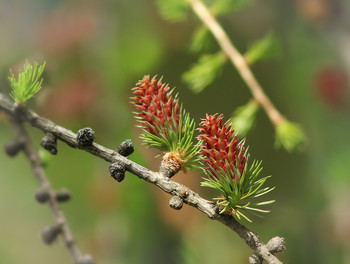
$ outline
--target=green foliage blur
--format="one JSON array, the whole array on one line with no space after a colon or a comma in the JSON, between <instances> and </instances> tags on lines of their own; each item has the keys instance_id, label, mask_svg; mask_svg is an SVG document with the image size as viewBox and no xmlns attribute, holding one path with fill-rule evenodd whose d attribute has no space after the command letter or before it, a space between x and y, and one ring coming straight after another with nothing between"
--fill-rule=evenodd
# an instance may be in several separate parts
<instances>
[{"instance_id":1,"label":"green foliage blur","mask_svg":"<svg viewBox=\"0 0 350 264\"><path fill-rule=\"evenodd\" d=\"M264 112L260 110L253 130L248 133L246 139L253 159L263 160L265 176L272 175L269 185L277 188L267 196L277 201L268 207L272 211L262 219L257 218L247 226L257 232L264 241L276 235L286 237L287 251L277 256L286 263L350 263L350 218L349 171L350 149L348 137L350 126L349 90L350 62L346 55L350 46L347 19L339 23L337 10L342 10L346 19L350 11L339 1L314 1L319 6L313 7L301 0L270 0L266 1L251 1L242 9L227 13L219 19L227 33L241 52L246 51L248 46L272 31L280 41L281 51L279 58L260 62L251 67L268 95L282 113L305 129L309 141L303 153L289 153L282 149L273 149L275 132ZM75 132L86 125L95 129L96 141L112 149L129 137L136 144L136 152L129 158L154 170L158 169L160 159L154 157L160 153L143 147L138 137L141 132L135 125L129 100L131 88L146 74L163 76L172 87L176 86L180 99L197 124L207 114L222 113L228 116L238 107L247 103L252 97L234 67L226 63L220 76L199 94L194 94L182 79L183 73L198 61L198 55L188 52L193 32L201 25L191 12L177 24L164 21L154 1L144 0L120 1L72 1L6 0L0 2L0 91L9 94L11 89L8 77L10 68L16 74L25 61L46 62L42 89L27 105L42 115ZM51 156L46 170L52 185L57 189L65 187L72 191L72 201L61 205L82 253L90 253L99 264L123 263L132 264L164 263L177 264L246 263L251 250L236 234L186 205L178 212L167 206L170 196L128 173L123 183L118 183L109 176L107 163L88 154L71 148L59 141L57 156ZM39 187L23 154L11 159L1 151L0 158L0 263L12 264L71 263L69 254L61 241L49 247L43 244L40 238L41 228L52 223L49 207L34 202L34 192ZM174 180L182 182L209 199L217 195L200 186L202 174L190 172L174 176ZM4 114L0 112L0 147L15 135ZM39 149L42 132L27 126L35 146ZM215 42L205 51L211 55L219 50Z\"/></svg>"}]
</instances>

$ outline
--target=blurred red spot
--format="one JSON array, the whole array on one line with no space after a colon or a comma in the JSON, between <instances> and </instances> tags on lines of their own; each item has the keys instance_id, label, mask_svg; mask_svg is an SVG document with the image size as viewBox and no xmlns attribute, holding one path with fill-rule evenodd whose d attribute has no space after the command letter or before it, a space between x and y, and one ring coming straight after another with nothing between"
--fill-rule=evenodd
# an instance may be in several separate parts
<instances>
[{"instance_id":1,"label":"blurred red spot","mask_svg":"<svg viewBox=\"0 0 350 264\"><path fill-rule=\"evenodd\" d=\"M307 20L312 22L319 23L326 23L330 21L336 14L337 3L333 0L295 0L296 4L297 12Z\"/></svg>"},{"instance_id":2,"label":"blurred red spot","mask_svg":"<svg viewBox=\"0 0 350 264\"><path fill-rule=\"evenodd\" d=\"M340 108L344 106L346 102L347 93L348 87L348 77L342 69L336 68L324 68L319 71L316 76L316 91L321 99L326 103L331 106L336 108Z\"/></svg>"},{"instance_id":3,"label":"blurred red spot","mask_svg":"<svg viewBox=\"0 0 350 264\"><path fill-rule=\"evenodd\" d=\"M62 84L57 87L57 89L47 96L44 103L43 110L45 113L51 117L59 118L67 120L68 119L74 119L82 116L86 114L93 106L100 93L99 90L99 85L93 74L84 73L73 77L71 79L65 80Z\"/></svg>"},{"instance_id":4,"label":"blurred red spot","mask_svg":"<svg viewBox=\"0 0 350 264\"><path fill-rule=\"evenodd\" d=\"M96 30L96 18L94 14L86 13L82 13L77 10L73 11L61 10L50 15L42 20L36 30L36 38L40 47L45 50L52 53L64 53L75 48L88 39Z\"/></svg>"}]
</instances>

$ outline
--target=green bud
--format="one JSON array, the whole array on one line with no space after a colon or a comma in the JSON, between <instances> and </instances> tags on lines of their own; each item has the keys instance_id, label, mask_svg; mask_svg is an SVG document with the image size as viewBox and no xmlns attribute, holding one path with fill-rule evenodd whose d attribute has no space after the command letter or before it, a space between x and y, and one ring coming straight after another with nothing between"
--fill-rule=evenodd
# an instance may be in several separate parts
<instances>
[{"instance_id":1,"label":"green bud","mask_svg":"<svg viewBox=\"0 0 350 264\"><path fill-rule=\"evenodd\" d=\"M276 57L280 54L281 48L281 46L279 40L276 36L276 35L270 32L261 39L253 43L249 48L245 55L247 62L251 65L259 61L261 61L269 59Z\"/></svg>"},{"instance_id":2,"label":"green bud","mask_svg":"<svg viewBox=\"0 0 350 264\"><path fill-rule=\"evenodd\" d=\"M41 89L42 79L40 79L44 69L45 63L39 66L39 65L36 61L32 66L27 60L21 72L20 70L17 79L11 70L10 71L9 81L10 81L12 89L11 96L19 105L23 105L26 101L32 97Z\"/></svg>"},{"instance_id":3,"label":"green bud","mask_svg":"<svg viewBox=\"0 0 350 264\"><path fill-rule=\"evenodd\" d=\"M214 54L205 54L200 57L197 63L192 66L192 68L187 71L183 74L182 78L190 87L193 92L198 93L211 84L218 76L221 72L224 65L226 61L226 57L224 53L218 52Z\"/></svg>"},{"instance_id":4,"label":"green bud","mask_svg":"<svg viewBox=\"0 0 350 264\"><path fill-rule=\"evenodd\" d=\"M246 104L237 108L233 114L232 118L231 119L233 128L237 131L240 137L244 137L252 128L255 122L256 115L259 109L259 105L255 100L251 100Z\"/></svg>"},{"instance_id":5,"label":"green bud","mask_svg":"<svg viewBox=\"0 0 350 264\"><path fill-rule=\"evenodd\" d=\"M302 129L298 124L291 122L287 120L283 120L282 122L278 124L276 128L276 132L275 147L279 148L281 146L289 152L298 151L302 151L307 140L305 135Z\"/></svg>"}]
</instances>

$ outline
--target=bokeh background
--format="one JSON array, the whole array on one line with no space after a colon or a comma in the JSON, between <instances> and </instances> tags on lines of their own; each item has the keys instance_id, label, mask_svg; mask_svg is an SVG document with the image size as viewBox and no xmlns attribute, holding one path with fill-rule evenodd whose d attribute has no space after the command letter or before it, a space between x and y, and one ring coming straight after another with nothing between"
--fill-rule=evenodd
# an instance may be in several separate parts
<instances>
[{"instance_id":1,"label":"bokeh background","mask_svg":"<svg viewBox=\"0 0 350 264\"><path fill-rule=\"evenodd\" d=\"M272 30L281 40L282 51L279 58L252 66L254 73L278 109L291 120L300 123L308 136L308 143L303 153L290 153L273 147L275 131L263 111L259 112L255 128L246 136L252 157L263 160L265 175L274 175L268 184L277 188L269 196L277 201L271 207L271 213L247 226L257 232L265 242L276 234L285 237L288 249L278 256L285 263L350 263L350 143L349 138L350 124L349 91L350 61L349 1L323 0L269 0L254 1L241 11L221 17L220 21L238 48L244 53L248 45ZM189 44L194 28L200 24L193 14L180 23L170 23L162 19L154 2L149 0L107 1L1 0L0 5L0 88L5 94L9 91L8 72L22 65L25 60L46 61L44 88L29 105L42 115L75 132L88 125L96 131L96 142L113 149L128 137L135 142L136 150L131 159L154 170L158 168L160 160L154 157L159 153L144 148L138 139L140 130L136 128L129 99L131 95L130 89L146 74L164 75L164 80L177 88L184 106L198 122L207 113L223 113L229 118L235 108L246 103L250 98L250 93L234 68L227 64L218 80L200 94L193 94L181 79L182 74L198 59L198 55L189 52ZM73 199L62 207L81 250L93 256L97 263L106 264L171 263L175 264L246 263L251 250L234 232L187 206L176 212L168 207L169 195L129 174L120 185L109 176L107 163L86 153L72 149L60 142L57 156L52 157L46 172L55 189L65 187L72 191ZM35 203L33 193L39 187L23 154L11 159L0 151L0 263L12 264L71 263L70 255L60 240L49 247L43 244L40 237L40 230L52 222L49 207ZM184 183L209 199L215 195L199 185L202 175L193 173L175 175L174 180ZM2 114L0 125L0 146L15 135L11 127ZM38 149L42 132L28 127L34 144ZM215 43L208 52L218 51Z\"/></svg>"}]
</instances>

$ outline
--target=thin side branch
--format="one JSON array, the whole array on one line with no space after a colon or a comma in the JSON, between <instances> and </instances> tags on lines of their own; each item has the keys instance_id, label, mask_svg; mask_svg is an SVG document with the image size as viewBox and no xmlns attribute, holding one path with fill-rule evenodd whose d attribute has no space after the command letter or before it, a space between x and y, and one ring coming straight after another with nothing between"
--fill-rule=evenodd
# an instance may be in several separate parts
<instances>
[{"instance_id":1,"label":"thin side branch","mask_svg":"<svg viewBox=\"0 0 350 264\"><path fill-rule=\"evenodd\" d=\"M74 148L78 148L88 152L111 163L117 162L125 166L126 170L144 180L157 186L164 191L174 196L178 196L187 204L199 210L208 216L210 219L218 221L235 231L255 252L257 256L263 258L267 263L274 264L278 264L282 263L273 255L262 241L258 235L241 224L231 215L219 214L219 210L216 204L203 198L197 193L185 186L172 180L158 172L154 172L134 162L110 149L95 143L87 147L81 147L76 140L76 134L71 131L59 126L31 111L27 110L20 112L20 119L29 123L34 127L37 127L45 133L49 132L53 134L59 139ZM12 103L0 93L0 110L2 110L11 116L16 116L16 109L14 104ZM281 245L280 250L272 252L274 253L284 251L284 245Z\"/></svg>"},{"instance_id":2,"label":"thin side branch","mask_svg":"<svg viewBox=\"0 0 350 264\"><path fill-rule=\"evenodd\" d=\"M221 26L210 12L206 6L199 0L187 0L191 5L192 9L205 26L209 29L217 41L222 50L232 63L250 90L252 94L255 99L262 107L267 114L272 123L276 126L282 122L285 119L281 113L277 110L268 97L265 93L263 89L256 79L247 63L245 59L236 48L231 41Z\"/></svg>"},{"instance_id":3,"label":"thin side branch","mask_svg":"<svg viewBox=\"0 0 350 264\"><path fill-rule=\"evenodd\" d=\"M56 225L60 226L62 236L66 246L70 252L74 263L79 264L82 257L81 251L79 249L76 243L72 233L67 222L58 202L55 197L55 192L50 183L46 175L41 163L40 159L36 150L33 146L25 129L22 123L17 121L14 118L12 121L13 126L18 138L24 143L23 150L25 154L28 159L31 166L34 174L42 189L46 191L49 195L48 202L50 208Z\"/></svg>"}]
</instances>

